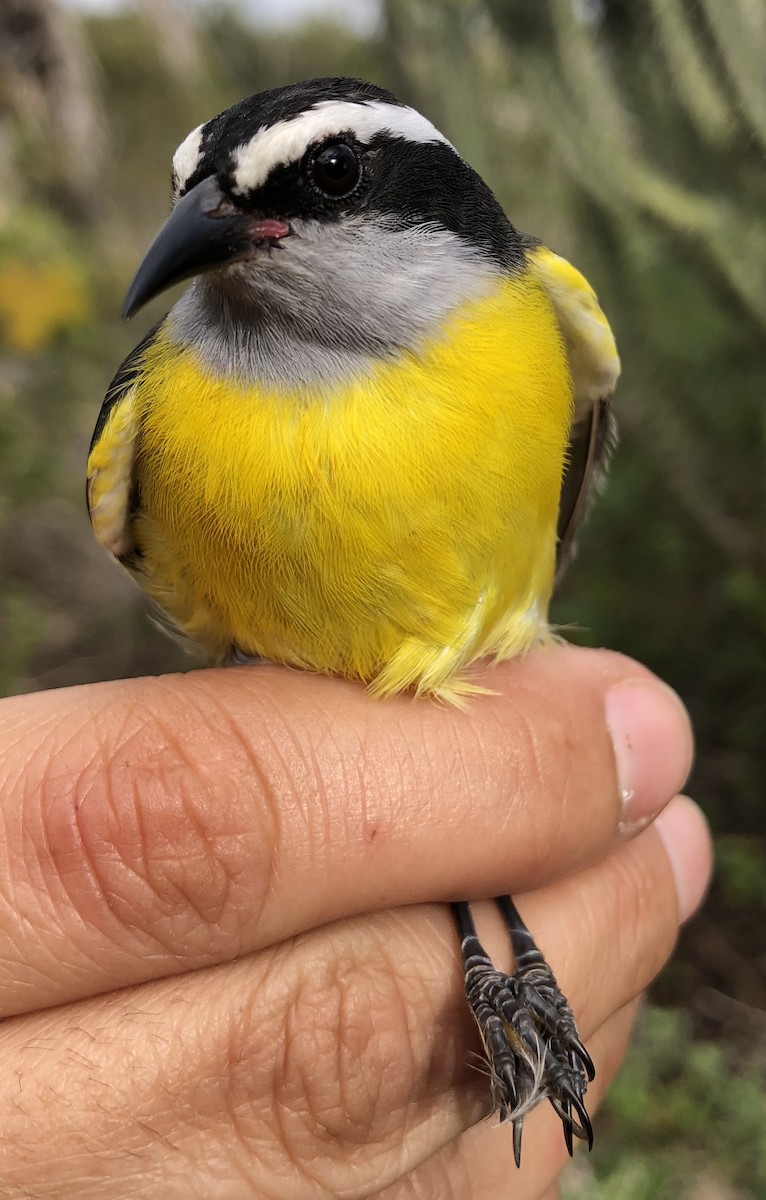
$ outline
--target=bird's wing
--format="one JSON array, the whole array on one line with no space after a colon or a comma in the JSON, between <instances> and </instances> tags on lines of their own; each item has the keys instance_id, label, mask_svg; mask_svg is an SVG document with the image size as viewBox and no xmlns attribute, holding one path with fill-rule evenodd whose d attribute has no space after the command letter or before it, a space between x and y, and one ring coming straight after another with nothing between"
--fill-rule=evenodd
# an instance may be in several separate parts
<instances>
[{"instance_id":1,"label":"bird's wing","mask_svg":"<svg viewBox=\"0 0 766 1200\"><path fill-rule=\"evenodd\" d=\"M574 391L574 413L561 492L558 526L557 578L561 576L574 553L576 532L587 511L590 500L605 479L611 453L617 441L617 425L611 409L611 400L620 372L620 362L613 333L594 291L583 275L566 260L539 243L527 248L527 258L532 272L545 289L553 306L567 350Z\"/></svg>"},{"instance_id":2,"label":"bird's wing","mask_svg":"<svg viewBox=\"0 0 766 1200\"><path fill-rule=\"evenodd\" d=\"M107 390L94 431L88 456L86 497L90 519L96 538L105 549L119 559L124 559L135 549L131 532L131 514L135 506L134 467L138 428L136 404L136 384L142 353L155 337L161 321L152 328L122 364Z\"/></svg>"}]
</instances>

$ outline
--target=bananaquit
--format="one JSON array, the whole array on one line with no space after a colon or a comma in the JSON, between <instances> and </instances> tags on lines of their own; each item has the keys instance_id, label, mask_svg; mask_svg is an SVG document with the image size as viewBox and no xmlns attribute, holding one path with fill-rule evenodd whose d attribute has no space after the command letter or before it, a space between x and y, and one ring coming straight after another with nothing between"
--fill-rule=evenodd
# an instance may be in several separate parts
<instances>
[{"instance_id":1,"label":"bananaquit","mask_svg":"<svg viewBox=\"0 0 766 1200\"><path fill-rule=\"evenodd\" d=\"M487 185L427 119L376 85L327 77L272 90L245 99L191 132L173 155L174 208L140 266L127 294L123 315L130 317L160 291L188 278L194 282L121 366L103 402L88 460L88 505L96 537L163 609L177 630L205 647L217 662L264 660L363 682L379 698L403 691L462 704L473 690L470 665L486 657L504 660L551 638L547 616L554 579L571 552L575 530L615 438L608 404L620 370L615 341L591 287L569 263L511 225ZM510 898L498 898L517 962L513 978L496 971L479 941L467 902L452 906L462 945L466 994L486 1051L494 1105L512 1128L518 1162L524 1113L546 1096L561 1118L570 1153L574 1136L593 1141L583 1097L594 1071L564 996Z\"/></svg>"}]
</instances>

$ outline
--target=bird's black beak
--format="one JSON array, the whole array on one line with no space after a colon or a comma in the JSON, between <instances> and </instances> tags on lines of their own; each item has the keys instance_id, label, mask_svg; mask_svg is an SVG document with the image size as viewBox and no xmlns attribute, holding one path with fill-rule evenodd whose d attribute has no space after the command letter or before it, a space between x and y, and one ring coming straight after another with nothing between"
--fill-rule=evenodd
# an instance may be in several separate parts
<instances>
[{"instance_id":1,"label":"bird's black beak","mask_svg":"<svg viewBox=\"0 0 766 1200\"><path fill-rule=\"evenodd\" d=\"M171 214L149 248L132 281L123 304L122 314L127 320L156 295L177 283L227 263L249 257L256 245L286 236L291 231L287 224L277 220L258 217L252 212L239 207L222 190L216 178L211 176L203 180L177 201Z\"/></svg>"}]
</instances>

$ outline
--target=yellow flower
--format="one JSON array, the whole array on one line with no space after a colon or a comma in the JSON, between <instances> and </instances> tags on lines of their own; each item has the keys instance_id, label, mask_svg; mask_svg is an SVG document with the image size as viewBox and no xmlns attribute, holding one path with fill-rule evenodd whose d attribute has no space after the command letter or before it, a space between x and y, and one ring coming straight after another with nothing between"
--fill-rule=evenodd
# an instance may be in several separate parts
<instances>
[{"instance_id":1,"label":"yellow flower","mask_svg":"<svg viewBox=\"0 0 766 1200\"><path fill-rule=\"evenodd\" d=\"M0 264L0 336L10 350L23 354L30 354L46 346L59 331L80 323L87 314L88 306L84 280L76 264L68 260L60 260L43 264L16 259L8 259Z\"/></svg>"}]
</instances>

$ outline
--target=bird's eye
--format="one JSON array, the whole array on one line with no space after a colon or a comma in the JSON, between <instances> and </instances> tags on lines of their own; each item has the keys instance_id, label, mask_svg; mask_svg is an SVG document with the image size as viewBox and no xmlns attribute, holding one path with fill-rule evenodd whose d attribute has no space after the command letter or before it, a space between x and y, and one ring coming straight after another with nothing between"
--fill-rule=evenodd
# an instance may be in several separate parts
<instances>
[{"instance_id":1,"label":"bird's eye","mask_svg":"<svg viewBox=\"0 0 766 1200\"><path fill-rule=\"evenodd\" d=\"M339 197L349 194L355 187L361 175L361 164L354 150L343 141L326 145L316 154L311 165L311 177L315 185L324 193L333 197Z\"/></svg>"}]
</instances>

